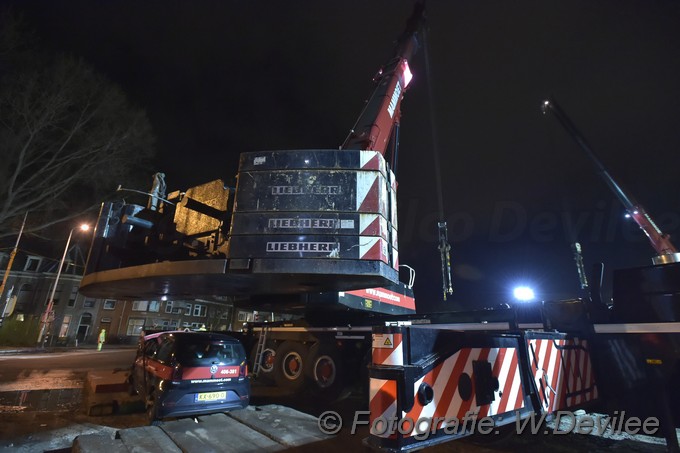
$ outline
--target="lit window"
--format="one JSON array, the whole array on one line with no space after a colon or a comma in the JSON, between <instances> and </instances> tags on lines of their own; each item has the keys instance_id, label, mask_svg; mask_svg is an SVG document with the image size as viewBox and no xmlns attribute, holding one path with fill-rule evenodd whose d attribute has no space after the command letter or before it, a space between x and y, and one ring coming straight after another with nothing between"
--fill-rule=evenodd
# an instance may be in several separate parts
<instances>
[{"instance_id":1,"label":"lit window","mask_svg":"<svg viewBox=\"0 0 680 453\"><path fill-rule=\"evenodd\" d=\"M144 328L144 319L138 318L130 318L128 322L127 331L127 336L139 336Z\"/></svg>"},{"instance_id":2,"label":"lit window","mask_svg":"<svg viewBox=\"0 0 680 453\"><path fill-rule=\"evenodd\" d=\"M147 311L148 305L148 301L133 301L132 307L132 311Z\"/></svg>"},{"instance_id":3,"label":"lit window","mask_svg":"<svg viewBox=\"0 0 680 453\"><path fill-rule=\"evenodd\" d=\"M68 333L68 329L71 321L71 315L65 315L62 322L58 336L61 338L67 337Z\"/></svg>"},{"instance_id":4,"label":"lit window","mask_svg":"<svg viewBox=\"0 0 680 453\"><path fill-rule=\"evenodd\" d=\"M151 312L159 312L160 310L160 301L151 301L149 302L148 311Z\"/></svg>"}]
</instances>

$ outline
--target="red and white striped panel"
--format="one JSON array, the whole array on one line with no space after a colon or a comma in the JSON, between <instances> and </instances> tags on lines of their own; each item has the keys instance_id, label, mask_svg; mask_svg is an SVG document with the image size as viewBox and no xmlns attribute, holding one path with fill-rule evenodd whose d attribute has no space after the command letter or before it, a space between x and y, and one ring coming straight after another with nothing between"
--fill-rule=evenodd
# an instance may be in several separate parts
<instances>
[{"instance_id":1,"label":"red and white striped panel","mask_svg":"<svg viewBox=\"0 0 680 453\"><path fill-rule=\"evenodd\" d=\"M565 367L568 376L567 380L568 388L572 389L578 393L574 395L569 395L565 390L564 395L565 405L557 408L559 409L576 406L595 399L598 397L598 393L589 352L587 340L577 338L570 340L573 344L583 348L568 351L565 360Z\"/></svg>"},{"instance_id":2,"label":"red and white striped panel","mask_svg":"<svg viewBox=\"0 0 680 453\"><path fill-rule=\"evenodd\" d=\"M394 227L390 238L392 247L392 267L398 271L399 271L399 255L398 248L399 250L398 241L398 235L397 231Z\"/></svg>"},{"instance_id":3,"label":"red and white striped panel","mask_svg":"<svg viewBox=\"0 0 680 453\"><path fill-rule=\"evenodd\" d=\"M505 412L518 410L524 407L524 396L521 385L520 369L518 363L518 353L516 348L469 348L458 351L414 383L415 404L411 410L402 414L403 417L408 417L412 420L417 420L421 417L431 418L436 417L463 419L468 413L476 414L480 417L501 414ZM489 404L479 406L476 401L473 367L473 361L487 361L491 364L493 376L497 377L499 382L499 388L495 395L495 399ZM472 396L466 401L462 399L458 389L459 377L464 373L468 374L472 381ZM417 392L423 381L434 389L434 397L432 401L424 406L418 401ZM418 434L414 428L411 436ZM445 426L439 425L440 430Z\"/></svg>"},{"instance_id":4,"label":"red and white striped panel","mask_svg":"<svg viewBox=\"0 0 680 453\"><path fill-rule=\"evenodd\" d=\"M387 218L388 216L387 208L388 204L388 197L385 178L380 173L372 171L357 171L356 204L356 208L358 212L366 212L377 213Z\"/></svg>"},{"instance_id":5,"label":"red and white striped panel","mask_svg":"<svg viewBox=\"0 0 680 453\"><path fill-rule=\"evenodd\" d=\"M378 236L387 240L389 236L389 232L386 218L377 214L367 214L359 213L359 234L363 236Z\"/></svg>"},{"instance_id":6,"label":"red and white striped panel","mask_svg":"<svg viewBox=\"0 0 680 453\"><path fill-rule=\"evenodd\" d=\"M543 409L549 413L582 404L597 398L598 393L596 387L586 340L576 339L533 339L528 341L530 364ZM583 346L586 350L572 348L562 349L566 346Z\"/></svg>"},{"instance_id":7,"label":"red and white striped panel","mask_svg":"<svg viewBox=\"0 0 680 453\"><path fill-rule=\"evenodd\" d=\"M393 248L392 251L392 266L395 270L399 271L399 254L398 250Z\"/></svg>"},{"instance_id":8,"label":"red and white striped panel","mask_svg":"<svg viewBox=\"0 0 680 453\"><path fill-rule=\"evenodd\" d=\"M389 264L390 262L388 252L387 242L383 239L379 237L361 236L359 238L359 259L366 260L378 260Z\"/></svg>"},{"instance_id":9,"label":"red and white striped panel","mask_svg":"<svg viewBox=\"0 0 680 453\"><path fill-rule=\"evenodd\" d=\"M386 334L372 333L372 363L375 365L404 366L403 351L403 344L402 340L403 336L401 333L388 333Z\"/></svg>"},{"instance_id":10,"label":"red and white striped panel","mask_svg":"<svg viewBox=\"0 0 680 453\"><path fill-rule=\"evenodd\" d=\"M383 175L387 175L387 170L386 163L382 155L377 151L368 151L364 150L360 152L360 168L366 170L375 170L380 171Z\"/></svg>"},{"instance_id":11,"label":"red and white striped panel","mask_svg":"<svg viewBox=\"0 0 680 453\"><path fill-rule=\"evenodd\" d=\"M391 170L389 173L390 181L390 206L391 218L390 220L394 228L398 228L397 202L397 188L398 184L395 175Z\"/></svg>"},{"instance_id":12,"label":"red and white striped panel","mask_svg":"<svg viewBox=\"0 0 680 453\"><path fill-rule=\"evenodd\" d=\"M375 420L381 417L385 420L389 420L396 416L397 406L397 382L393 380L388 380L371 378L369 386L369 405L371 429L371 434L385 438L396 437L396 432L391 435L389 430L381 429L377 426L378 430L374 432L373 428Z\"/></svg>"},{"instance_id":13,"label":"red and white striped panel","mask_svg":"<svg viewBox=\"0 0 680 453\"><path fill-rule=\"evenodd\" d=\"M371 427L373 427L373 421L381 416L386 420L396 416L397 398L397 382L393 380L389 380L370 378L369 393L369 406ZM403 366L404 362L403 351L403 334L399 333L372 333L372 362L374 365L393 366ZM383 437L395 437L397 433L390 435L388 431L383 433L377 432L371 432L371 434Z\"/></svg>"}]
</instances>

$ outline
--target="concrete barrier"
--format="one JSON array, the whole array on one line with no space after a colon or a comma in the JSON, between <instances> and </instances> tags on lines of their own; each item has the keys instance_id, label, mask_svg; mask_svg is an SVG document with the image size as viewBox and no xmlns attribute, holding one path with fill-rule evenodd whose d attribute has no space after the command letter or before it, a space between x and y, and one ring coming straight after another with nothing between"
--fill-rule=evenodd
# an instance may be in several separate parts
<instances>
[{"instance_id":1,"label":"concrete barrier","mask_svg":"<svg viewBox=\"0 0 680 453\"><path fill-rule=\"evenodd\" d=\"M139 396L135 394L131 394L131 388L129 382L130 370L113 370L113 371L101 370L88 372L85 383L84 397L85 411L89 416L100 416L132 413L144 410L144 406Z\"/></svg>"}]
</instances>

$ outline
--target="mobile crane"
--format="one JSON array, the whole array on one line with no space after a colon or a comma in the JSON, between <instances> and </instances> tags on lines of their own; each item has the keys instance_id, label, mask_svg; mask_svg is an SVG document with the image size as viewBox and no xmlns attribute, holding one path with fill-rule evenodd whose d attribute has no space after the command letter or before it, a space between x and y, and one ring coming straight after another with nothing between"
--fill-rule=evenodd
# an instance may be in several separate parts
<instances>
[{"instance_id":1,"label":"mobile crane","mask_svg":"<svg viewBox=\"0 0 680 453\"><path fill-rule=\"evenodd\" d=\"M251 353L253 375L295 390L311 380L318 391L332 396L366 369L370 357L372 325L380 315L414 314L413 275L407 285L399 281L396 181L392 168L396 165L401 102L412 78L409 62L420 47L419 36L424 19L424 2L417 1L392 56L374 77L375 89L340 149L289 150L247 153L241 154L236 189L229 188L220 180L165 195L165 183L156 178L146 206L116 202L103 204L81 288L83 295L125 298L168 299L227 296L237 308L303 315L297 322L251 324L244 340Z\"/></svg>"},{"instance_id":2,"label":"mobile crane","mask_svg":"<svg viewBox=\"0 0 680 453\"><path fill-rule=\"evenodd\" d=\"M662 402L670 382L677 377L677 350L653 347L658 339L676 345L680 324L667 296L675 301L679 268L674 264L665 264L660 289L655 268L625 270L615 276L615 305L611 316L593 323L589 302L578 299L540 304L541 323L529 322L514 308L418 315L410 288L398 282L396 180L386 160L390 141L396 146L403 95L411 76L408 62L416 50L424 9L419 1L392 58L376 76L377 88L340 149L255 152L241 154L237 188L227 188L221 180L166 195L152 192L147 206L119 202L103 203L80 291L88 296L127 299L219 297L230 296L237 303L303 312L306 325L263 325L255 327L251 347L255 367L272 374L278 384L298 388L311 379L317 390L335 393L348 375L367 371L371 432L366 444L387 451L408 451L471 435L471 425L451 433L446 420L487 417L498 427L539 414L586 406L604 397L612 399L654 384L655 397ZM667 403L661 417L670 449L678 448ZM424 439L417 427L402 422L421 418L438 419ZM636 316L641 300L661 309L647 312L643 320ZM381 429L380 420L395 420L398 430ZM448 244L440 243L442 263L448 266ZM391 148L392 167L397 148ZM446 234L440 230L440 240L446 243Z\"/></svg>"}]
</instances>

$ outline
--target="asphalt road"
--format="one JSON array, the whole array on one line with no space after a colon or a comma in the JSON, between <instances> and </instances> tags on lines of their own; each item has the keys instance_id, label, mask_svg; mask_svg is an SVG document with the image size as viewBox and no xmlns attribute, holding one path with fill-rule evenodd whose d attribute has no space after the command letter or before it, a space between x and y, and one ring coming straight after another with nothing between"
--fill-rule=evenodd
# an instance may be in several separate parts
<instances>
[{"instance_id":1,"label":"asphalt road","mask_svg":"<svg viewBox=\"0 0 680 453\"><path fill-rule=\"evenodd\" d=\"M105 347L102 351L87 348L50 352L36 352L17 354L0 354L0 383L15 379L12 373L18 370L54 370L58 369L76 371L81 371L122 368L129 368L134 360L136 349L132 347L122 348Z\"/></svg>"}]
</instances>

